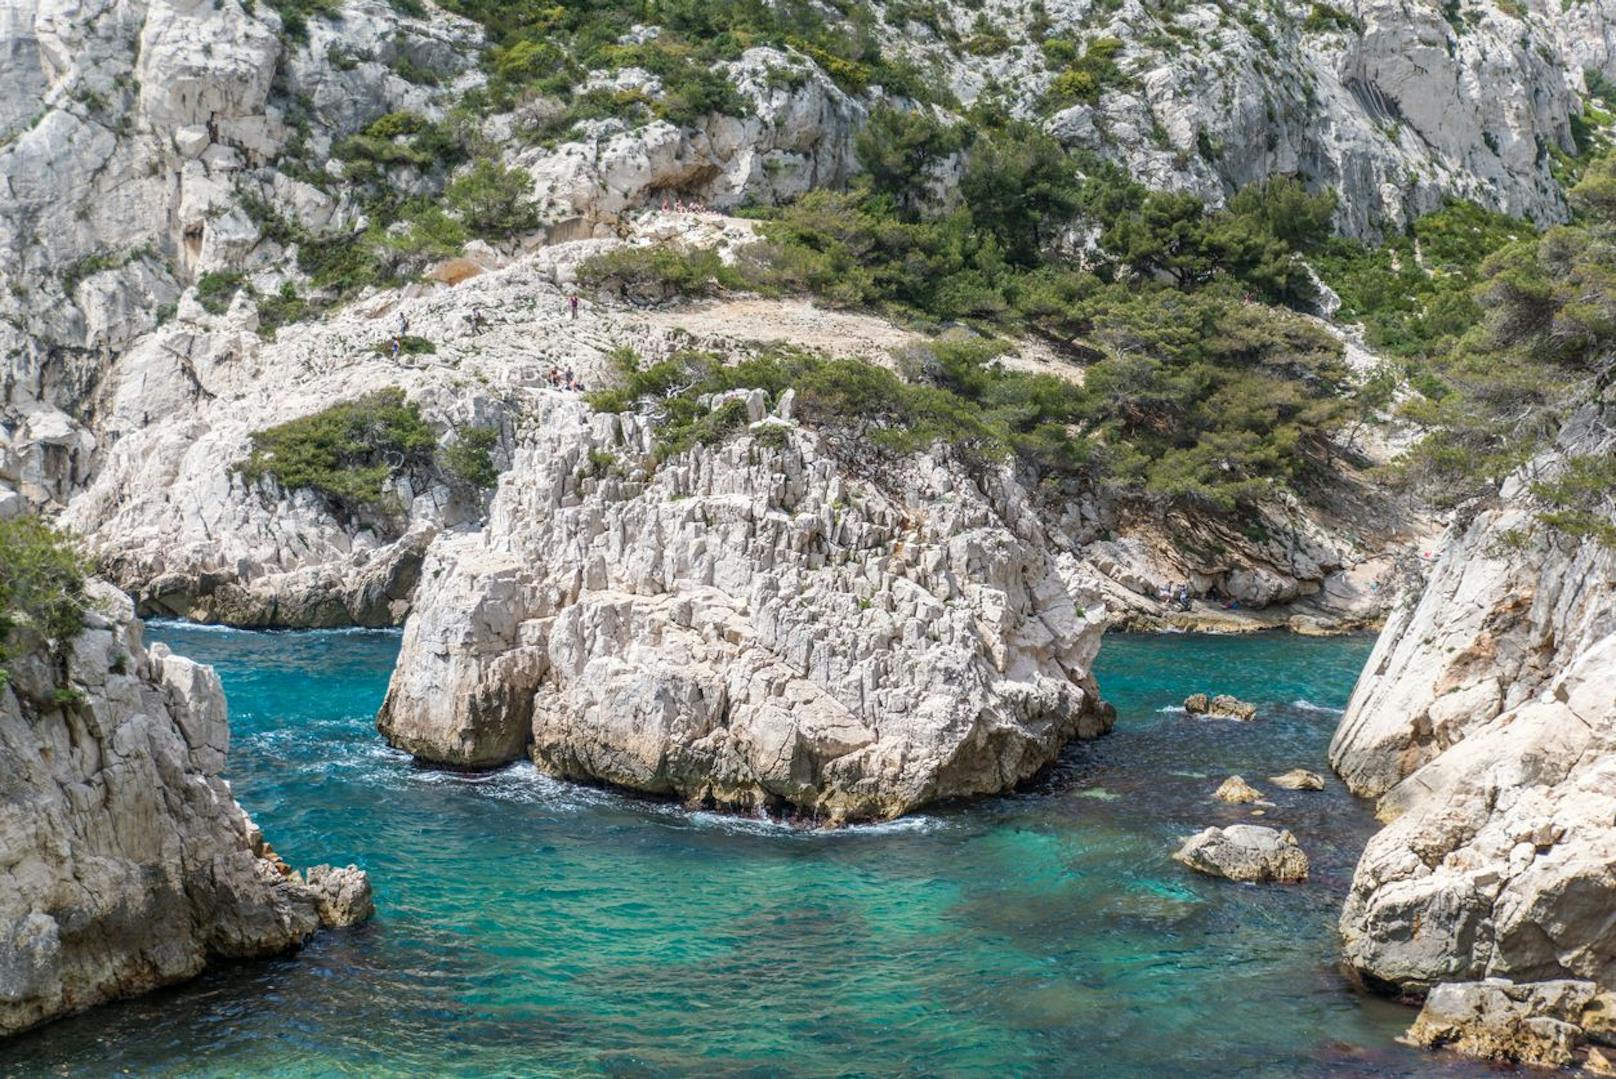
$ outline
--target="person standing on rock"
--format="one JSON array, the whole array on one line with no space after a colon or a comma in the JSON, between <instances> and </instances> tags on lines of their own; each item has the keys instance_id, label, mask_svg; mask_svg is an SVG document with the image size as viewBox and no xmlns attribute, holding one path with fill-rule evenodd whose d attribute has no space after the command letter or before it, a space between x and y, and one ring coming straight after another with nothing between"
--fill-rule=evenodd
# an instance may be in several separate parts
<instances>
[{"instance_id":1,"label":"person standing on rock","mask_svg":"<svg viewBox=\"0 0 1616 1079\"><path fill-rule=\"evenodd\" d=\"M579 298L576 293L569 295L568 303L571 319L576 320L578 315Z\"/></svg>"}]
</instances>

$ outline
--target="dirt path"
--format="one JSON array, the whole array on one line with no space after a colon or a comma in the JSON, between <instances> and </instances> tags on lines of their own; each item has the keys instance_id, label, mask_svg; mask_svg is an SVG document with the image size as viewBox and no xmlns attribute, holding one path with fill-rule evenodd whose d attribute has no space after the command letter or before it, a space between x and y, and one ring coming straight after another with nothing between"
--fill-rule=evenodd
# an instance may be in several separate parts
<instances>
[{"instance_id":1,"label":"dirt path","mask_svg":"<svg viewBox=\"0 0 1616 1079\"><path fill-rule=\"evenodd\" d=\"M903 328L879 316L821 308L802 298L774 299L751 297L706 301L692 305L651 311L640 316L651 328L665 332L684 330L699 342L736 342L785 343L835 355L850 356L890 365L894 351L928 340L924 334ZM999 361L1008 369L1032 373L1050 373L1081 385L1082 369L1064 361L1042 342L1025 339L1015 342L1013 351L1006 353Z\"/></svg>"}]
</instances>

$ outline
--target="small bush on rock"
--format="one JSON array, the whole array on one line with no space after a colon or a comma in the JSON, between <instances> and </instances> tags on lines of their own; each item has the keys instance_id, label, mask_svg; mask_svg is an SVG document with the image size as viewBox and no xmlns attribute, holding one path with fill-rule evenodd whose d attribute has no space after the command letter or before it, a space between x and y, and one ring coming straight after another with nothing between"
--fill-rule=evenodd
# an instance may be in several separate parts
<instances>
[{"instance_id":1,"label":"small bush on rock","mask_svg":"<svg viewBox=\"0 0 1616 1079\"><path fill-rule=\"evenodd\" d=\"M243 286L245 277L239 272L213 271L202 275L196 282L196 298L204 310L211 314L217 315L223 313Z\"/></svg>"},{"instance_id":2,"label":"small bush on rock","mask_svg":"<svg viewBox=\"0 0 1616 1079\"><path fill-rule=\"evenodd\" d=\"M678 297L694 297L710 295L723 288L740 287L743 283L736 271L724 264L716 252L710 249L682 249L664 245L642 247L619 247L584 260L578 268L578 281L586 287L611 291L634 303L644 304L662 302Z\"/></svg>"},{"instance_id":3,"label":"small bush on rock","mask_svg":"<svg viewBox=\"0 0 1616 1079\"><path fill-rule=\"evenodd\" d=\"M473 235L490 239L501 239L533 229L537 224L537 213L531 199L532 178L524 169L508 168L493 160L479 159L468 171L451 182L444 192L444 202Z\"/></svg>"},{"instance_id":4,"label":"small bush on rock","mask_svg":"<svg viewBox=\"0 0 1616 1079\"><path fill-rule=\"evenodd\" d=\"M48 639L58 640L72 637L81 628L86 601L84 594L85 562L72 539L31 515L0 521L0 662L7 658L6 644L14 629L25 625Z\"/></svg>"},{"instance_id":5,"label":"small bush on rock","mask_svg":"<svg viewBox=\"0 0 1616 1079\"><path fill-rule=\"evenodd\" d=\"M479 490L496 486L499 474L493 462L491 450L498 443L499 433L496 428L472 427L461 431L454 442L445 447L442 452L443 465L449 476L460 483Z\"/></svg>"}]
</instances>

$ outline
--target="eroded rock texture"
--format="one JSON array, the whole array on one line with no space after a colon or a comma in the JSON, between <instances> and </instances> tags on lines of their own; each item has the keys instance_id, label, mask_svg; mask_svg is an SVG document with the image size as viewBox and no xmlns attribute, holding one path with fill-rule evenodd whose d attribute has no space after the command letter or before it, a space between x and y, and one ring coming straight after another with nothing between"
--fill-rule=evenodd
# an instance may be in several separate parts
<instances>
[{"instance_id":1,"label":"eroded rock texture","mask_svg":"<svg viewBox=\"0 0 1616 1079\"><path fill-rule=\"evenodd\" d=\"M1105 622L1101 607L1076 582L1074 559L1050 550L1025 492L992 470L980 477L924 454L860 469L790 420L763 416L762 393L753 394L754 433L715 448L697 447L647 471L651 434L634 417L593 414L575 401L553 400L537 444L518 453L481 534L442 535L427 552L421 593L378 724L390 741L425 759L463 766L492 766L526 753L554 774L739 808L790 807L834 820L893 816L936 798L1000 791L1035 773L1072 737L1098 735L1110 725L1089 670Z\"/></svg>"}]
</instances>

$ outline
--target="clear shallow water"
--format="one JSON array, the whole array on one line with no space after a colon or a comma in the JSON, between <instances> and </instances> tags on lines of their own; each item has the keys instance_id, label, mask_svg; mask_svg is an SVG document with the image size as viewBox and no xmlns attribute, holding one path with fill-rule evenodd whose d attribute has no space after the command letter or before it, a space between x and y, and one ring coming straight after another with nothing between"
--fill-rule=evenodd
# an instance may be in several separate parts
<instances>
[{"instance_id":1,"label":"clear shallow water","mask_svg":"<svg viewBox=\"0 0 1616 1079\"><path fill-rule=\"evenodd\" d=\"M148 636L218 667L232 704L234 790L291 864L358 861L375 880L380 917L359 929L324 934L293 958L219 968L186 986L96 1010L0 1046L0 1074L282 1075L793 1074L855 1075L1152 1074L1255 1075L1427 1073L1456 1067L1393 1044L1412 1012L1352 994L1335 969L1334 920L1354 861L1374 822L1331 776L1326 793L1272 791L1265 777L1301 765L1326 773L1326 742L1371 643L1367 638L1111 636L1100 655L1099 680L1121 716L1112 736L1074 747L1029 790L885 825L811 834L553 782L526 765L479 777L424 770L380 743L372 725L399 642L390 632L257 633L156 624ZM1177 836L1249 815L1208 799L1219 780L1237 770L1278 802L1261 821L1293 828L1313 858L1314 880L1302 887L1252 887L1195 876L1168 860ZM1253 724L1188 719L1172 707L1195 690L1230 691L1264 706Z\"/></svg>"}]
</instances>

